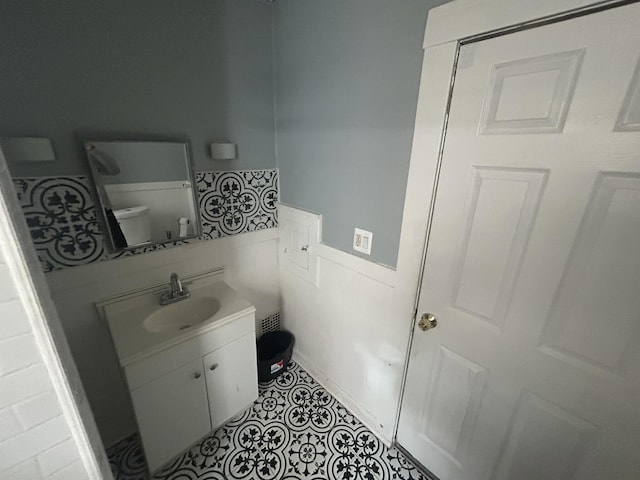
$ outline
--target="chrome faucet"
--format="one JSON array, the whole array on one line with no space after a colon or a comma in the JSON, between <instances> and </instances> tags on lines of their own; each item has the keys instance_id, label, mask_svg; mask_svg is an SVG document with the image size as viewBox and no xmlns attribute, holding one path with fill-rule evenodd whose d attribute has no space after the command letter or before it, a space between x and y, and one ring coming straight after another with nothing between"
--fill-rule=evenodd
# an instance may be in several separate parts
<instances>
[{"instance_id":1,"label":"chrome faucet","mask_svg":"<svg viewBox=\"0 0 640 480\"><path fill-rule=\"evenodd\" d=\"M177 273L171 273L170 278L170 290L163 292L160 298L160 305L167 305L182 300L186 299L190 297L190 293L182 284L179 278Z\"/></svg>"},{"instance_id":2,"label":"chrome faucet","mask_svg":"<svg viewBox=\"0 0 640 480\"><path fill-rule=\"evenodd\" d=\"M177 274L178 273L172 273L170 276L170 282L171 294L175 296L175 295L179 295L183 293L183 289L182 284Z\"/></svg>"}]
</instances>

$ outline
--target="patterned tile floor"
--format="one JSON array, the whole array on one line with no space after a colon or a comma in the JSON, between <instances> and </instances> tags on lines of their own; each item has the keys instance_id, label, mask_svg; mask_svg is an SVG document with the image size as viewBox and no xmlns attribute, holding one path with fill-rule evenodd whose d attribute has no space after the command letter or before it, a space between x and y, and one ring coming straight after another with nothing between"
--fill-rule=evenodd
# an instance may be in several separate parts
<instances>
[{"instance_id":1,"label":"patterned tile floor","mask_svg":"<svg viewBox=\"0 0 640 480\"><path fill-rule=\"evenodd\" d=\"M292 363L287 372L268 384L261 384L259 397L252 407L239 415L155 473L152 480L219 480L232 479L255 480L296 480L300 479L375 480L382 479L413 480L427 480L406 457L394 448L388 449L342 405L296 364ZM138 437L134 436L110 448L107 452L116 480L146 480L146 467Z\"/></svg>"}]
</instances>

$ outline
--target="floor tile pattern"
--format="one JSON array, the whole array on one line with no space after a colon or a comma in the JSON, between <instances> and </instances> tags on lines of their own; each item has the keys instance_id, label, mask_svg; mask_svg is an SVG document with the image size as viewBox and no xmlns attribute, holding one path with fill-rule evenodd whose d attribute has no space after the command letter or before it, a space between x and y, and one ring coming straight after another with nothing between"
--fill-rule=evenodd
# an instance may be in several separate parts
<instances>
[{"instance_id":1,"label":"floor tile pattern","mask_svg":"<svg viewBox=\"0 0 640 480\"><path fill-rule=\"evenodd\" d=\"M253 406L207 437L155 473L154 480L212 480L235 479L258 480L318 480L325 479L348 480L377 480L381 479L410 480L427 480L404 455L394 448L388 449L344 407L299 366L292 363L287 371L272 382L261 384L259 397ZM115 451L108 451L113 467L120 472L115 478L119 480L140 479L141 470L132 471L131 466L139 466L140 448L135 440Z\"/></svg>"},{"instance_id":2,"label":"floor tile pattern","mask_svg":"<svg viewBox=\"0 0 640 480\"><path fill-rule=\"evenodd\" d=\"M147 467L139 436L135 434L107 449L107 454L114 480L148 480Z\"/></svg>"}]
</instances>

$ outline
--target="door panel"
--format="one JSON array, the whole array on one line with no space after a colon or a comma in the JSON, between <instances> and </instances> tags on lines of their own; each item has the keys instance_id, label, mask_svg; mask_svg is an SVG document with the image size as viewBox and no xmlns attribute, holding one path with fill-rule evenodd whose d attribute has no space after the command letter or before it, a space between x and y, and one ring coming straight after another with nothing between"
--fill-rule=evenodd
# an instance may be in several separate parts
<instances>
[{"instance_id":1,"label":"door panel","mask_svg":"<svg viewBox=\"0 0 640 480\"><path fill-rule=\"evenodd\" d=\"M134 406L149 469L152 472L211 430L211 425L207 400L207 394L203 372L202 359L199 358L149 383L131 391L131 395Z\"/></svg>"},{"instance_id":2,"label":"door panel","mask_svg":"<svg viewBox=\"0 0 640 480\"><path fill-rule=\"evenodd\" d=\"M516 277L535 217L548 171L541 170L478 168L473 167L469 199L467 205L461 245L456 261L458 274L453 287L453 306L485 320L502 329L506 311Z\"/></svg>"},{"instance_id":3,"label":"door panel","mask_svg":"<svg viewBox=\"0 0 640 480\"><path fill-rule=\"evenodd\" d=\"M436 354L429 391L420 420L426 441L433 443L434 448L439 448L455 462L469 440L469 434L475 420L485 380L485 369L465 358L441 346Z\"/></svg>"},{"instance_id":4,"label":"door panel","mask_svg":"<svg viewBox=\"0 0 640 480\"><path fill-rule=\"evenodd\" d=\"M639 60L622 107L620 113L616 130L621 131L636 131L640 130L640 60Z\"/></svg>"},{"instance_id":5,"label":"door panel","mask_svg":"<svg viewBox=\"0 0 640 480\"><path fill-rule=\"evenodd\" d=\"M415 329L398 431L398 442L443 480L639 478L640 452L640 148L638 84L640 5L630 5L462 46L456 74L419 303L419 314L430 312L440 317L438 327L425 332Z\"/></svg>"},{"instance_id":6,"label":"door panel","mask_svg":"<svg viewBox=\"0 0 640 480\"><path fill-rule=\"evenodd\" d=\"M640 267L640 259L636 242L640 228L637 214L640 210L640 175L601 173L596 181L582 225L572 248L569 262L558 291L558 295L551 310L540 347L547 353L576 362L605 369L623 375L627 366L625 361L630 349L638 343L638 313L640 309L640 297L637 284Z\"/></svg>"},{"instance_id":7,"label":"door panel","mask_svg":"<svg viewBox=\"0 0 640 480\"><path fill-rule=\"evenodd\" d=\"M525 392L520 398L507 435L504 449L491 478L498 480L538 480L542 479L557 480L573 478L576 464L580 462L593 441L597 427L552 404L531 392ZM554 438L553 442L548 440Z\"/></svg>"},{"instance_id":8,"label":"door panel","mask_svg":"<svg viewBox=\"0 0 640 480\"><path fill-rule=\"evenodd\" d=\"M483 109L483 119L479 129L479 134L508 134L553 133L562 131L573 94L585 49L551 54L494 65L491 72L491 79Z\"/></svg>"}]
</instances>

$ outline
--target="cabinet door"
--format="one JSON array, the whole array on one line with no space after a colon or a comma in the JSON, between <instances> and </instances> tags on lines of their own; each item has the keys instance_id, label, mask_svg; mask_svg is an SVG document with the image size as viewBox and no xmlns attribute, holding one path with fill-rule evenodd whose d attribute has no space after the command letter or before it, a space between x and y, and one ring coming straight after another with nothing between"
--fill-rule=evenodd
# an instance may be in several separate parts
<instances>
[{"instance_id":1,"label":"cabinet door","mask_svg":"<svg viewBox=\"0 0 640 480\"><path fill-rule=\"evenodd\" d=\"M131 395L149 468L152 472L210 431L211 427L202 359L199 358L149 383L131 391Z\"/></svg>"},{"instance_id":2,"label":"cabinet door","mask_svg":"<svg viewBox=\"0 0 640 480\"><path fill-rule=\"evenodd\" d=\"M221 425L243 409L249 406L258 397L257 380L256 349L255 335L252 333L211 353L204 357L204 365L206 376L212 426L213 430Z\"/></svg>"}]
</instances>

